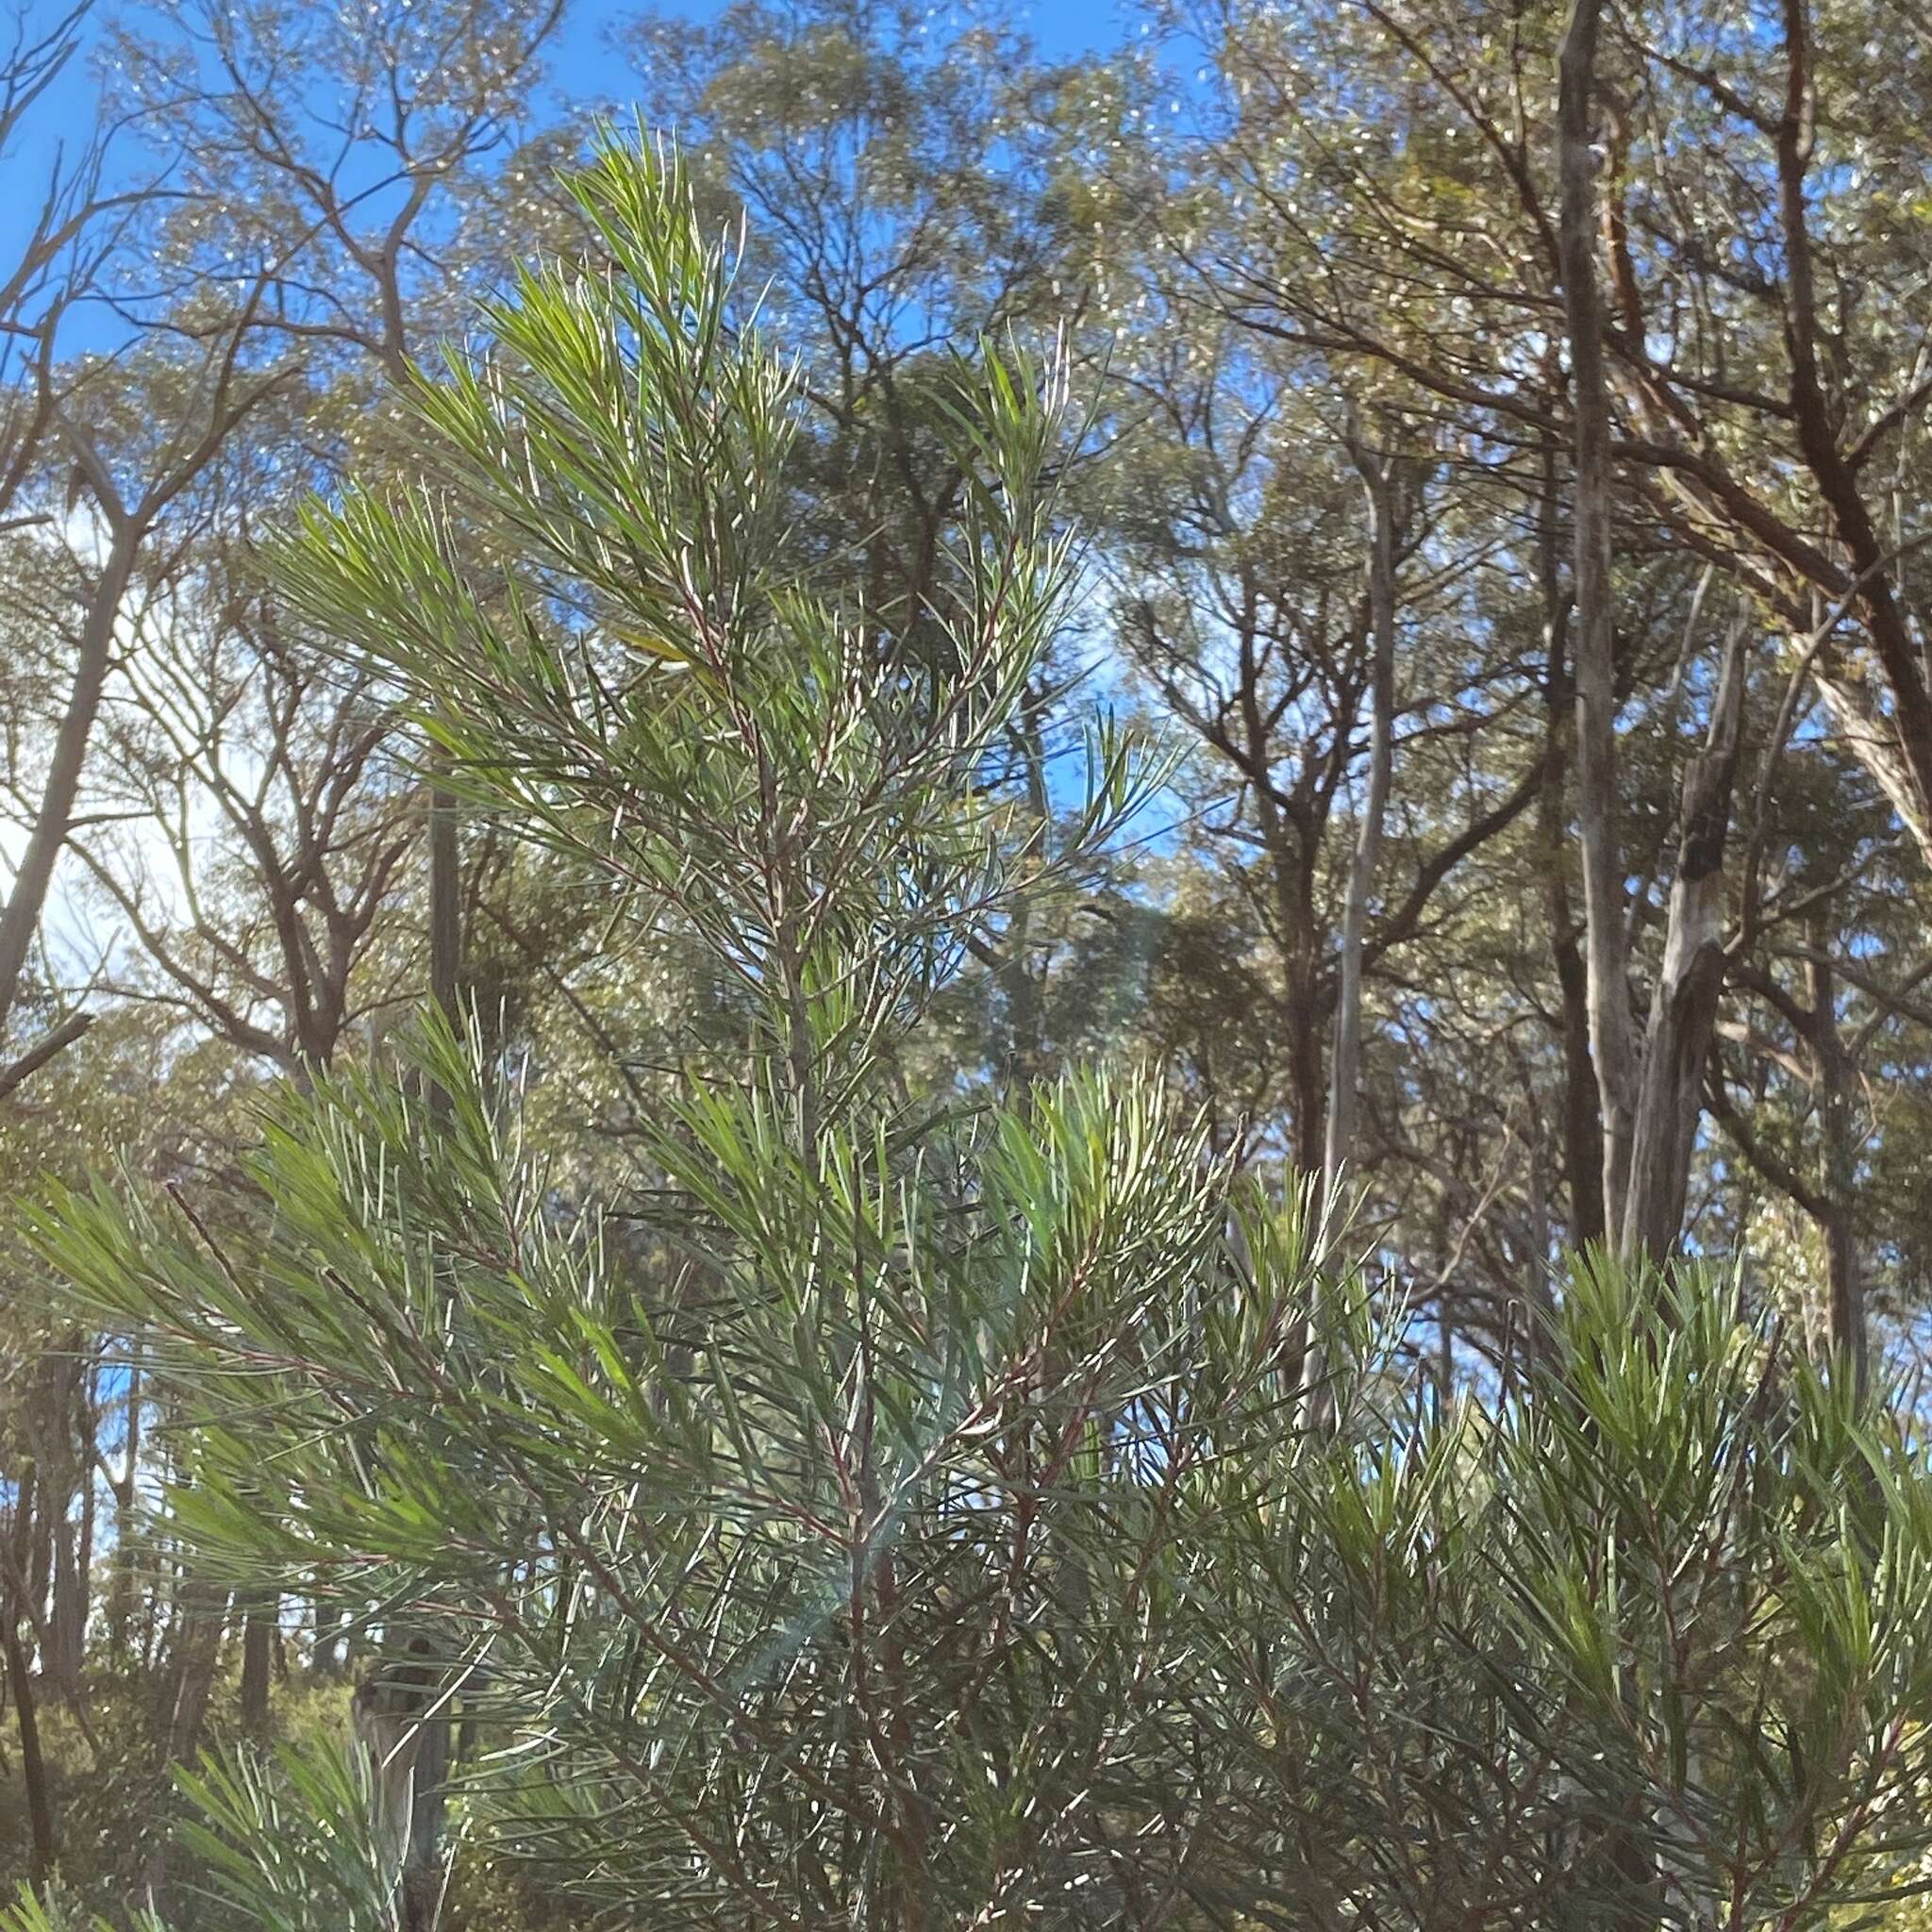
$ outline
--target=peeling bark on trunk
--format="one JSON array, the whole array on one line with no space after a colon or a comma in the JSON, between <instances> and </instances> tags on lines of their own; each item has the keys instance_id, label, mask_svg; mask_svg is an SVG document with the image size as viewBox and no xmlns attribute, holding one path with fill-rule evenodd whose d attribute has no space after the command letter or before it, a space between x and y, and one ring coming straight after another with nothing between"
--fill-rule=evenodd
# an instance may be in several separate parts
<instances>
[{"instance_id":1,"label":"peeling bark on trunk","mask_svg":"<svg viewBox=\"0 0 1932 1932\"><path fill-rule=\"evenodd\" d=\"M1862 687L1836 674L1822 662L1813 672L1813 681L1849 755L1857 760L1887 798L1927 866L1932 868L1932 814L1912 769L1903 755L1892 721L1882 714Z\"/></svg>"},{"instance_id":2,"label":"peeling bark on trunk","mask_svg":"<svg viewBox=\"0 0 1932 1932\"><path fill-rule=\"evenodd\" d=\"M1744 685L1740 625L1731 631L1705 748L1692 762L1683 784L1678 853L1671 889L1664 957L1651 1004L1620 1250L1625 1255L1665 1259L1674 1248L1681 1229L1690 1160L1701 1109L1705 1070L1725 973L1724 858L1739 754Z\"/></svg>"}]
</instances>

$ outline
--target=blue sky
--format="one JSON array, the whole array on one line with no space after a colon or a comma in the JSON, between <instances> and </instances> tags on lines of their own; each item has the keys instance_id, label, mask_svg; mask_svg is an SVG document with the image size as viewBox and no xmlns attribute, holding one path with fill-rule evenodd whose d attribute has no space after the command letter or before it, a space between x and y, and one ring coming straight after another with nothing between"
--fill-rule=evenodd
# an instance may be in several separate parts
<instances>
[{"instance_id":1,"label":"blue sky","mask_svg":"<svg viewBox=\"0 0 1932 1932\"><path fill-rule=\"evenodd\" d=\"M0 168L17 192L0 198L0 258L9 257L30 231L42 190L58 150L72 155L92 118L95 84L84 58L75 58L32 114L25 129L0 159ZM650 12L701 21L723 11L723 0L572 0L564 27L548 55L549 91L560 102L608 99L620 77L608 52L605 30L608 25ZM1006 0L1004 12L1025 30L1047 58L1068 58L1087 50L1117 45L1126 30L1128 8L1118 0ZM29 29L47 30L67 11L72 0L25 0ZM104 20L124 9L117 0L96 0L97 17ZM937 3L930 9L936 25L944 25L956 8ZM980 14L999 8L1001 0L984 0ZM297 4L329 5L331 0L297 0ZM125 9L138 18L142 8L135 3Z\"/></svg>"},{"instance_id":2,"label":"blue sky","mask_svg":"<svg viewBox=\"0 0 1932 1932\"><path fill-rule=\"evenodd\" d=\"M0 172L16 192L0 198L0 261L11 261L32 231L42 191L58 158L72 160L93 119L96 83L85 47L34 108L25 126L0 159ZM624 109L627 75L608 52L608 27L647 14L703 21L724 11L724 0L570 0L564 26L548 49L546 92L554 108L591 101ZM1115 48L1129 32L1130 0L935 0L928 13L940 33L973 17L1003 14L1024 30L1047 58L1073 58L1089 50ZM84 349L121 339L121 325L81 309L70 314L62 337L66 350ZM47 32L67 13L73 0L25 0L29 32ZM166 10L163 0L95 0L95 22ZM118 150L131 173L138 171L138 148L129 142ZM331 6L335 0L295 0L295 5Z\"/></svg>"}]
</instances>

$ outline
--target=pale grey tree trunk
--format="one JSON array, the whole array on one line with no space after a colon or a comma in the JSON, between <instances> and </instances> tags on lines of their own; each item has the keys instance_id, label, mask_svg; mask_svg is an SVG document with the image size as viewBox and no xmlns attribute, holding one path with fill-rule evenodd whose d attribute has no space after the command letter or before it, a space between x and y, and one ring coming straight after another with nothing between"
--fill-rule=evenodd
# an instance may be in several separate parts
<instances>
[{"instance_id":1,"label":"pale grey tree trunk","mask_svg":"<svg viewBox=\"0 0 1932 1932\"><path fill-rule=\"evenodd\" d=\"M1629 1012L1622 859L1618 834L1609 430L1601 301L1594 257L1597 201L1591 127L1601 0L1574 0L1561 43L1558 74L1559 251L1570 353L1574 428L1574 519L1578 803L1582 850L1591 1040L1604 1134L1605 1226L1613 1232L1624 1225L1638 1084L1635 1041Z\"/></svg>"},{"instance_id":2,"label":"pale grey tree trunk","mask_svg":"<svg viewBox=\"0 0 1932 1932\"><path fill-rule=\"evenodd\" d=\"M1932 812L1919 788L1914 772L1902 754L1891 720L1880 710L1866 687L1850 679L1816 656L1809 640L1795 640L1801 651L1815 658L1810 675L1847 753L1856 759L1886 796L1925 863L1932 867Z\"/></svg>"},{"instance_id":3,"label":"pale grey tree trunk","mask_svg":"<svg viewBox=\"0 0 1932 1932\"><path fill-rule=\"evenodd\" d=\"M1680 1235L1710 1041L1725 972L1724 860L1739 753L1745 680L1740 624L1731 630L1704 748L1687 772L1682 788L1677 857L1671 888L1663 960L1650 1008L1620 1248L1627 1256L1668 1257Z\"/></svg>"},{"instance_id":4,"label":"pale grey tree trunk","mask_svg":"<svg viewBox=\"0 0 1932 1932\"><path fill-rule=\"evenodd\" d=\"M86 610L75 669L26 844L0 915L0 1030L6 1027L40 924L58 858L71 833L86 757L105 693L116 627L141 541L141 531L130 520L118 522Z\"/></svg>"},{"instance_id":5,"label":"pale grey tree trunk","mask_svg":"<svg viewBox=\"0 0 1932 1932\"><path fill-rule=\"evenodd\" d=\"M1350 436L1350 452L1362 481L1368 513L1370 540L1368 573L1372 652L1369 775L1350 870L1341 939L1336 1022L1324 1160L1324 1196L1332 1210L1341 1177L1355 1152L1361 1048L1363 955L1369 911L1373 899L1391 780L1395 608L1395 516L1391 459Z\"/></svg>"},{"instance_id":6,"label":"pale grey tree trunk","mask_svg":"<svg viewBox=\"0 0 1932 1932\"><path fill-rule=\"evenodd\" d=\"M1395 549L1392 462L1385 453L1370 450L1351 427L1347 444L1362 482L1368 512L1370 542L1367 574L1370 612L1371 672L1370 771L1349 874L1339 957L1333 1059L1327 1094L1320 1198L1324 1218L1332 1221L1339 1214L1341 1179L1354 1153L1358 1103L1364 946L1390 789L1392 761L1392 698L1395 615ZM1329 1368L1321 1333L1312 1334L1302 1364L1303 1419L1319 1427L1330 1418Z\"/></svg>"},{"instance_id":7,"label":"pale grey tree trunk","mask_svg":"<svg viewBox=\"0 0 1932 1932\"><path fill-rule=\"evenodd\" d=\"M446 1872L441 1847L451 1743L447 1689L427 1640L419 1634L405 1643L385 1646L391 1661L358 1688L350 1702L354 1730L370 1761L378 1824L401 1879L402 1932L432 1932L441 1909Z\"/></svg>"}]
</instances>

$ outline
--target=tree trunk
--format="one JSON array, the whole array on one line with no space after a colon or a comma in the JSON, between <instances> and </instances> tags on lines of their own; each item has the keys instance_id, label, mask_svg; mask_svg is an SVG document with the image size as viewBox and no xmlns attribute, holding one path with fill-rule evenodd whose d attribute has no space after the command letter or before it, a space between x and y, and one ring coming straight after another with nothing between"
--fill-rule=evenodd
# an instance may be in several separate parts
<instances>
[{"instance_id":1,"label":"tree trunk","mask_svg":"<svg viewBox=\"0 0 1932 1932\"><path fill-rule=\"evenodd\" d=\"M1287 1085L1291 1172L1301 1181L1320 1181L1327 1101L1324 1076L1323 1034L1324 1029L1316 962L1311 943L1298 937L1289 942L1285 963L1287 1045Z\"/></svg>"},{"instance_id":2,"label":"tree trunk","mask_svg":"<svg viewBox=\"0 0 1932 1932\"><path fill-rule=\"evenodd\" d=\"M86 1632L92 1607L98 1502L95 1483L96 1409L91 1376L83 1391L82 1425L87 1432L86 1445L78 1459L77 1473L80 1494L80 1517L76 1532L75 1554L76 1591L73 1633L73 1654L77 1679L85 1661Z\"/></svg>"},{"instance_id":3,"label":"tree trunk","mask_svg":"<svg viewBox=\"0 0 1932 1932\"><path fill-rule=\"evenodd\" d=\"M431 1932L440 1912L444 1877L441 1849L449 1760L449 1724L442 1702L442 1687L428 1641L419 1634L405 1644L387 1645L391 1660L399 1654L408 1661L391 1662L355 1691L350 1707L355 1734L368 1756L375 1783L378 1824L390 1851L398 1862L403 1907L403 1932Z\"/></svg>"},{"instance_id":4,"label":"tree trunk","mask_svg":"<svg viewBox=\"0 0 1932 1932\"><path fill-rule=\"evenodd\" d=\"M1823 658L1812 671L1812 680L1837 729L1837 743L1860 765L1887 798L1927 866L1932 868L1932 813L1914 771L1901 750L1892 719L1882 712L1863 685L1839 674ZM1799 640L1800 650L1809 649L1809 640Z\"/></svg>"},{"instance_id":5,"label":"tree trunk","mask_svg":"<svg viewBox=\"0 0 1932 1932\"><path fill-rule=\"evenodd\" d=\"M1932 691L1927 689L1924 660L1895 593L1885 544L1859 491L1857 471L1840 450L1838 399L1827 394L1820 358L1820 330L1808 224L1807 177L1814 151L1816 108L1807 0L1782 0L1785 97L1776 130L1778 205L1784 242L1785 331L1790 365L1790 414L1801 451L1846 555L1866 627L1890 686L1891 700L1881 741L1890 746L1910 798L1899 802L1907 824L1917 831L1932 820ZM1824 353L1831 354L1827 324Z\"/></svg>"},{"instance_id":6,"label":"tree trunk","mask_svg":"<svg viewBox=\"0 0 1932 1932\"><path fill-rule=\"evenodd\" d=\"M79 1697L89 1594L87 1574L78 1556L76 1526L67 1510L68 1496L59 1497L60 1514L53 1524L54 1566L47 1631L50 1655L44 1659L47 1673L57 1686L62 1700L75 1703Z\"/></svg>"},{"instance_id":7,"label":"tree trunk","mask_svg":"<svg viewBox=\"0 0 1932 1932\"><path fill-rule=\"evenodd\" d=\"M1705 747L1686 774L1682 793L1678 855L1671 890L1663 962L1651 1004L1624 1217L1620 1229L1620 1252L1663 1260L1674 1250L1681 1228L1712 1032L1725 972L1724 858L1739 754L1744 682L1740 625L1729 639Z\"/></svg>"},{"instance_id":8,"label":"tree trunk","mask_svg":"<svg viewBox=\"0 0 1932 1932\"><path fill-rule=\"evenodd\" d=\"M1369 513L1370 550L1368 571L1372 648L1370 774L1349 874L1338 966L1333 1062L1328 1084L1323 1150L1321 1200L1324 1217L1338 1214L1341 1176L1354 1153L1358 1099L1364 944L1391 777L1395 573L1391 463L1351 438L1350 449L1363 484ZM1323 1335L1312 1335L1302 1364L1306 1420L1319 1426L1329 1418L1328 1370ZM1312 1123L1320 1087L1319 1051L1315 1050L1302 1104ZM1314 1015L1318 981L1310 974L1307 996L1310 1034L1318 1023Z\"/></svg>"},{"instance_id":9,"label":"tree trunk","mask_svg":"<svg viewBox=\"0 0 1932 1932\"><path fill-rule=\"evenodd\" d=\"M1350 451L1361 478L1368 508L1370 541L1368 577L1372 642L1370 773L1349 876L1341 941L1333 1064L1330 1078L1324 1164L1324 1197L1332 1212L1341 1175L1354 1155L1360 1066L1363 949L1391 781L1395 597L1394 505L1391 460L1351 438Z\"/></svg>"},{"instance_id":10,"label":"tree trunk","mask_svg":"<svg viewBox=\"0 0 1932 1932\"><path fill-rule=\"evenodd\" d=\"M29 1882L38 1890L51 1877L57 1858L57 1844L47 1773L39 1732L35 1691L11 1604L0 1608L0 1646L4 1646L9 1695L14 1707L30 1830Z\"/></svg>"},{"instance_id":11,"label":"tree trunk","mask_svg":"<svg viewBox=\"0 0 1932 1932\"><path fill-rule=\"evenodd\" d=\"M332 1605L318 1598L310 1606L311 1640L309 1653L309 1669L312 1674L324 1676L339 1675L344 1662L343 1644L346 1625L342 1613Z\"/></svg>"},{"instance_id":12,"label":"tree trunk","mask_svg":"<svg viewBox=\"0 0 1932 1932\"><path fill-rule=\"evenodd\" d=\"M1856 1387L1863 1390L1870 1371L1866 1313L1852 1216L1857 1150L1851 1114L1852 1071L1839 1032L1835 976L1828 962L1828 932L1821 913L1813 913L1809 936L1811 959L1807 969L1810 1021L1809 1045L1816 1082L1824 1149L1823 1213L1819 1218L1826 1248L1829 1343L1849 1366Z\"/></svg>"},{"instance_id":13,"label":"tree trunk","mask_svg":"<svg viewBox=\"0 0 1932 1932\"><path fill-rule=\"evenodd\" d=\"M242 1635L242 1662L239 1693L241 1724L246 1734L258 1740L266 1736L268 1727L274 1644L277 1629L279 1600L274 1594L250 1592L243 1600L246 1605Z\"/></svg>"},{"instance_id":14,"label":"tree trunk","mask_svg":"<svg viewBox=\"0 0 1932 1932\"><path fill-rule=\"evenodd\" d=\"M88 1581L80 1561L73 1507L77 1491L89 1490L91 1470L77 1468L77 1438L83 1382L78 1364L80 1337L67 1334L50 1341L39 1358L31 1393L20 1415L33 1451L32 1511L28 1610L40 1637L40 1667L43 1698L77 1701L88 1602Z\"/></svg>"},{"instance_id":15,"label":"tree trunk","mask_svg":"<svg viewBox=\"0 0 1932 1932\"><path fill-rule=\"evenodd\" d=\"M191 1566L182 1572L176 1625L169 1659L169 1713L166 1750L169 1763L186 1763L194 1756L211 1691L219 1656L225 1604L224 1595L196 1575Z\"/></svg>"},{"instance_id":16,"label":"tree trunk","mask_svg":"<svg viewBox=\"0 0 1932 1932\"><path fill-rule=\"evenodd\" d=\"M125 522L116 529L86 612L74 676L27 841L0 918L0 1032L4 1032L36 934L57 861L70 833L87 751L101 706L110 661L115 629L139 546L139 533L132 523Z\"/></svg>"},{"instance_id":17,"label":"tree trunk","mask_svg":"<svg viewBox=\"0 0 1932 1932\"><path fill-rule=\"evenodd\" d=\"M1596 191L1591 124L1601 0L1574 0L1559 52L1558 136L1561 187L1558 241L1570 352L1574 437L1574 518L1577 753L1591 1036L1604 1140L1603 1189L1606 1228L1621 1228L1629 1177L1637 1077L1629 1004L1622 862L1618 832L1608 401L1603 352L1603 318L1594 260Z\"/></svg>"},{"instance_id":18,"label":"tree trunk","mask_svg":"<svg viewBox=\"0 0 1932 1932\"><path fill-rule=\"evenodd\" d=\"M1563 1058L1562 1148L1564 1179L1569 1201L1568 1232L1572 1246L1600 1245L1605 1241L1603 1134L1600 1107L1591 1046L1588 971L1577 939L1568 874L1567 795L1574 702L1568 661L1569 611L1557 579L1554 454L1546 450L1542 501L1539 523L1539 556L1544 610L1546 749L1538 802L1538 829L1546 924L1560 1004L1559 1028Z\"/></svg>"}]
</instances>

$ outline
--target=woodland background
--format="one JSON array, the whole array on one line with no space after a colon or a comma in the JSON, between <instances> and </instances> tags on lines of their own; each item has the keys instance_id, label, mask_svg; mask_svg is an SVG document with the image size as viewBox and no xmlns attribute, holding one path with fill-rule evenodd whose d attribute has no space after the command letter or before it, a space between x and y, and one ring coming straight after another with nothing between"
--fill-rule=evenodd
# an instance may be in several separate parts
<instances>
[{"instance_id":1,"label":"woodland background","mask_svg":"<svg viewBox=\"0 0 1932 1932\"><path fill-rule=\"evenodd\" d=\"M1176 762L1098 870L986 937L916 1043L915 1086L990 1093L1080 1061L1143 1059L1205 1116L1210 1141L1283 1191L1329 1188L1408 1318L1403 1348L1445 1394L1494 1377L1523 1341L1525 1299L1565 1248L1593 1242L1735 1260L1754 1301L1916 1400L1932 1266L1932 25L1912 0L1674 0L1604 12L1583 221L1564 218L1557 89L1564 14L1545 0L1166 0L1126 9L1077 58L1046 58L998 9L742 0L702 21L591 7L600 97L570 97L548 73L565 0L175 0L16 16L0 72L9 255L0 262L0 1170L8 1194L113 1169L188 1195L245 1234L262 1095L382 1057L424 995L475 1014L567 1195L618 1189L689 1038L733 1024L726 998L672 921L641 941L571 863L513 843L442 795L380 678L350 668L269 583L258 549L312 493L409 471L396 389L524 259L595 251L558 177L608 112L676 133L708 223L737 224L771 333L802 358L795 533L832 578L917 606L962 512L964 481L940 423L952 353L985 338L1064 348L1087 426L1061 483L1080 547L1074 617L1024 696L1006 750L1041 856L1072 809L1081 714L1098 699L1158 731ZM367 1640L308 1605L214 1587L142 1507L176 1453L175 1417L136 1357L55 1315L37 1254L10 1233L0 1247L0 1634L7 1668L0 1874L59 1873L102 1907L186 1885L169 1774L209 1740L340 1728ZM456 1924L538 1927L542 1906L482 1869L458 1874ZM1600 294L1597 375L1575 371L1564 260L1580 244ZM1611 578L1591 580L1577 514L1602 522ZM1597 497L1573 451L1597 428Z\"/></svg>"}]
</instances>

